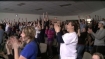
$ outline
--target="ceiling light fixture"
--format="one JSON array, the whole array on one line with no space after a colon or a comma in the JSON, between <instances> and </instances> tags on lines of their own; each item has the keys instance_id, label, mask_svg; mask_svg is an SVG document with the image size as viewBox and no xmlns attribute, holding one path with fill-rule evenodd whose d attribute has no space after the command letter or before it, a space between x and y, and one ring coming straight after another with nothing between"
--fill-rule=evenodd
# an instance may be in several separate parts
<instances>
[{"instance_id":1,"label":"ceiling light fixture","mask_svg":"<svg viewBox=\"0 0 105 59\"><path fill-rule=\"evenodd\" d=\"M62 5L58 5L61 7L70 6L72 4L64 4Z\"/></svg>"},{"instance_id":2,"label":"ceiling light fixture","mask_svg":"<svg viewBox=\"0 0 105 59\"><path fill-rule=\"evenodd\" d=\"M16 14L16 18L18 15L19 14Z\"/></svg>"},{"instance_id":3,"label":"ceiling light fixture","mask_svg":"<svg viewBox=\"0 0 105 59\"><path fill-rule=\"evenodd\" d=\"M25 5L25 3L24 3L20 3L16 5L21 6Z\"/></svg>"},{"instance_id":4,"label":"ceiling light fixture","mask_svg":"<svg viewBox=\"0 0 105 59\"><path fill-rule=\"evenodd\" d=\"M38 11L40 10L44 10L41 8L37 8L39 9L34 9Z\"/></svg>"}]
</instances>

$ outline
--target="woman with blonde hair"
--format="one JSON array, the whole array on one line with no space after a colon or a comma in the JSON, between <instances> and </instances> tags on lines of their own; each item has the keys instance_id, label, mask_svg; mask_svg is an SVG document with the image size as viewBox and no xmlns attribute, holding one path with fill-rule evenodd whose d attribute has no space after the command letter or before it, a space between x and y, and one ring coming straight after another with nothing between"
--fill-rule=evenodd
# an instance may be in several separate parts
<instances>
[{"instance_id":1,"label":"woman with blonde hair","mask_svg":"<svg viewBox=\"0 0 105 59\"><path fill-rule=\"evenodd\" d=\"M11 40L14 51L14 59L36 59L37 55L37 49L38 51L37 46L37 45L34 39L36 38L34 38L35 34L35 30L34 27L28 26L26 27L24 27L21 34L22 40L23 41L26 43L25 47L23 49L20 54L20 56L18 52L20 52L18 50L19 46L19 42L20 41L16 40L16 38L12 38L12 40Z\"/></svg>"}]
</instances>

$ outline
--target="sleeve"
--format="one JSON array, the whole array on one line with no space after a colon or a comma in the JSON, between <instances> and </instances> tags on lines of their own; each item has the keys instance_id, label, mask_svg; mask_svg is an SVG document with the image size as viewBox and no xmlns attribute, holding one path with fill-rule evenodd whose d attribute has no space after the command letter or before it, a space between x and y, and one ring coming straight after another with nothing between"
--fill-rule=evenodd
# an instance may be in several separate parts
<instances>
[{"instance_id":1,"label":"sleeve","mask_svg":"<svg viewBox=\"0 0 105 59\"><path fill-rule=\"evenodd\" d=\"M64 43L64 41L63 41L61 32L58 32L57 34L57 38L59 43Z\"/></svg>"},{"instance_id":2,"label":"sleeve","mask_svg":"<svg viewBox=\"0 0 105 59\"><path fill-rule=\"evenodd\" d=\"M100 35L98 35L92 32L91 35L95 37L95 39L101 40L102 39L105 37L105 30L103 31L102 32Z\"/></svg>"},{"instance_id":3,"label":"sleeve","mask_svg":"<svg viewBox=\"0 0 105 59\"><path fill-rule=\"evenodd\" d=\"M21 53L20 55L21 55L27 59L31 56L32 56L32 55L34 52L33 48L34 49L32 46L29 45L25 47L24 48Z\"/></svg>"},{"instance_id":4,"label":"sleeve","mask_svg":"<svg viewBox=\"0 0 105 59\"><path fill-rule=\"evenodd\" d=\"M91 34L91 36L94 40L96 38Z\"/></svg>"},{"instance_id":5,"label":"sleeve","mask_svg":"<svg viewBox=\"0 0 105 59\"><path fill-rule=\"evenodd\" d=\"M65 44L67 45L75 41L76 37L74 34L69 34L67 33L62 36L62 37Z\"/></svg>"}]
</instances>

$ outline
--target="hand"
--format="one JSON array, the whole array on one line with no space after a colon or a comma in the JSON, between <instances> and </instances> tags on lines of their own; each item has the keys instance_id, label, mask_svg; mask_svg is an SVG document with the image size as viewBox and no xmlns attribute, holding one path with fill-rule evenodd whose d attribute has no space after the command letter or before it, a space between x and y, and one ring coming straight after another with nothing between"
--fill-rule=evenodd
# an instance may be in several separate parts
<instances>
[{"instance_id":1,"label":"hand","mask_svg":"<svg viewBox=\"0 0 105 59\"><path fill-rule=\"evenodd\" d=\"M11 50L12 48L10 41L11 40L7 40L6 44L6 48L7 50Z\"/></svg>"},{"instance_id":2,"label":"hand","mask_svg":"<svg viewBox=\"0 0 105 59\"><path fill-rule=\"evenodd\" d=\"M18 49L19 47L19 43L17 39L15 38L17 37L12 37L11 40L13 49Z\"/></svg>"},{"instance_id":3,"label":"hand","mask_svg":"<svg viewBox=\"0 0 105 59\"><path fill-rule=\"evenodd\" d=\"M54 25L55 30L57 33L60 32L60 28L61 29L59 25L56 23Z\"/></svg>"},{"instance_id":4,"label":"hand","mask_svg":"<svg viewBox=\"0 0 105 59\"><path fill-rule=\"evenodd\" d=\"M80 33L80 29L78 29L79 34Z\"/></svg>"},{"instance_id":5,"label":"hand","mask_svg":"<svg viewBox=\"0 0 105 59\"><path fill-rule=\"evenodd\" d=\"M10 40L7 40L5 47L6 47L7 53L8 54L12 54L12 46L10 42Z\"/></svg>"}]
</instances>

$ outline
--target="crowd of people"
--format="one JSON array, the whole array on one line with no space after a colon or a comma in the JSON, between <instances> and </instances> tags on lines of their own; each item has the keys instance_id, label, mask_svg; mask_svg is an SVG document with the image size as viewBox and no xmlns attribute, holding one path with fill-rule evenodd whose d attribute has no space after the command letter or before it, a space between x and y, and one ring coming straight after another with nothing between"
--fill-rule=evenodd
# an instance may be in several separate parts
<instances>
[{"instance_id":1,"label":"crowd of people","mask_svg":"<svg viewBox=\"0 0 105 59\"><path fill-rule=\"evenodd\" d=\"M43 18L39 20L33 21L19 21L19 19L17 23L16 21L13 22L5 20L0 24L0 46L1 52L0 54L5 56L0 56L0 58L9 59L36 59L37 57L41 57L43 59L52 59L55 54L59 55L59 59L82 59L83 57L84 52L87 52L94 56L91 58L94 59L101 59L105 58L102 56L105 55L105 28L104 30L105 24L105 19L99 20L91 19L93 20L89 23L83 19L80 19L80 16L78 21L70 21L72 20L64 21L58 21L52 22L54 21L49 20L47 12L45 15L43 12ZM47 49L45 53L46 54L43 54L41 53L40 48L40 43L45 43L46 40L47 42ZM57 41L56 48L53 45L55 39ZM43 57L42 55L43 55L45 56ZM5 50L7 51L4 51Z\"/></svg>"}]
</instances>

